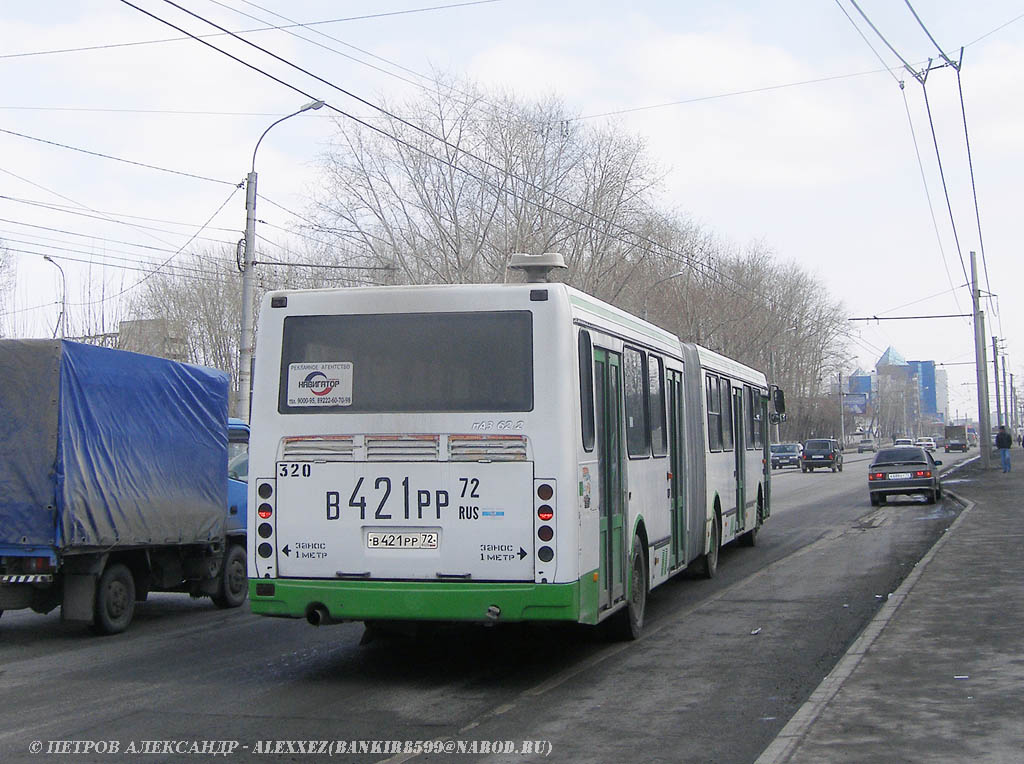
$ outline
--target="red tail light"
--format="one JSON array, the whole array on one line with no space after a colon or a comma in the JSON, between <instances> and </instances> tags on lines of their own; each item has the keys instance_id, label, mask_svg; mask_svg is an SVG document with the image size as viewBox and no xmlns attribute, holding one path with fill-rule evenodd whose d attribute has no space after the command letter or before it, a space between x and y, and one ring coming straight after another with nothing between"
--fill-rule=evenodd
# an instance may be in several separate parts
<instances>
[{"instance_id":1,"label":"red tail light","mask_svg":"<svg viewBox=\"0 0 1024 764\"><path fill-rule=\"evenodd\" d=\"M930 470L919 470L915 472L915 478L929 478L933 476Z\"/></svg>"},{"instance_id":2,"label":"red tail light","mask_svg":"<svg viewBox=\"0 0 1024 764\"><path fill-rule=\"evenodd\" d=\"M873 473L869 473L869 480L879 480L885 478L885 473L881 472L875 472Z\"/></svg>"}]
</instances>

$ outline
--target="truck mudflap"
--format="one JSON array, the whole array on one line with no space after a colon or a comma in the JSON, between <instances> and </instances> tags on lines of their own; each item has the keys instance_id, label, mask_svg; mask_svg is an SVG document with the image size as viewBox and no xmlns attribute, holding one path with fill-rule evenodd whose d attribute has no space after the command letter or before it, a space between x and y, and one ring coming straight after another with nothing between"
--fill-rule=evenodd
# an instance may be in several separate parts
<instances>
[{"instance_id":1,"label":"truck mudflap","mask_svg":"<svg viewBox=\"0 0 1024 764\"><path fill-rule=\"evenodd\" d=\"M279 462L277 468L275 548L278 578L389 580L533 581L534 575L533 463L529 462L394 462Z\"/></svg>"}]
</instances>

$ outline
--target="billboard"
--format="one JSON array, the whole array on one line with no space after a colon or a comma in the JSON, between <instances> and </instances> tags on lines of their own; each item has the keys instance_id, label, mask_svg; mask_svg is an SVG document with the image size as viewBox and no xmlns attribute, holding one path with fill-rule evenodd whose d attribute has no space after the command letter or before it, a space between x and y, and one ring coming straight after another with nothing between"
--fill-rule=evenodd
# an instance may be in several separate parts
<instances>
[{"instance_id":1,"label":"billboard","mask_svg":"<svg viewBox=\"0 0 1024 764\"><path fill-rule=\"evenodd\" d=\"M861 415L866 414L867 408L867 394L861 393L845 393L843 396L843 407L845 412L852 414Z\"/></svg>"}]
</instances>

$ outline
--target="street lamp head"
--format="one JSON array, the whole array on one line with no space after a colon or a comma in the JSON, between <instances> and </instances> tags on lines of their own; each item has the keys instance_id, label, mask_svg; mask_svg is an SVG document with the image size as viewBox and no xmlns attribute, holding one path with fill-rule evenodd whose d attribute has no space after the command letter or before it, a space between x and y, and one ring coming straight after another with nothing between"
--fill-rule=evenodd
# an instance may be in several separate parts
<instances>
[{"instance_id":1,"label":"street lamp head","mask_svg":"<svg viewBox=\"0 0 1024 764\"><path fill-rule=\"evenodd\" d=\"M302 107L299 111L299 113L309 110L317 110L324 106L325 102L322 100L316 100L309 103Z\"/></svg>"}]
</instances>

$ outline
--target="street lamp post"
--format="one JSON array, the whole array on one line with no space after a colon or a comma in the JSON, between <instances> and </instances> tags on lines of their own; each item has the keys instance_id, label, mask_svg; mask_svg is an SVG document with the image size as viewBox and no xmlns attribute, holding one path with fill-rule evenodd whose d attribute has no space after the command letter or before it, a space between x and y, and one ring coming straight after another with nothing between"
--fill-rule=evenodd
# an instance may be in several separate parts
<instances>
[{"instance_id":1,"label":"street lamp post","mask_svg":"<svg viewBox=\"0 0 1024 764\"><path fill-rule=\"evenodd\" d=\"M54 337L56 337L59 330L60 338L64 338L66 325L66 279L64 271L60 265L48 255L44 255L43 259L49 262L57 268L60 272L62 280L61 311L58 318L57 325L54 331Z\"/></svg>"},{"instance_id":2,"label":"street lamp post","mask_svg":"<svg viewBox=\"0 0 1024 764\"><path fill-rule=\"evenodd\" d=\"M678 271L656 281L645 292L642 309L642 316L645 321L648 317L648 300L650 295L654 288L662 283L686 274L689 271Z\"/></svg>"},{"instance_id":3,"label":"street lamp post","mask_svg":"<svg viewBox=\"0 0 1024 764\"><path fill-rule=\"evenodd\" d=\"M307 104L298 110L275 121L264 130L254 148L251 169L246 178L246 223L244 243L244 254L242 266L242 306L241 337L239 359L239 397L237 415L245 421L249 422L250 412L251 372L254 334L254 289L253 276L257 174L255 170L256 153L264 137L273 127L290 118L309 110L315 110L324 106L324 101L318 100Z\"/></svg>"}]
</instances>

